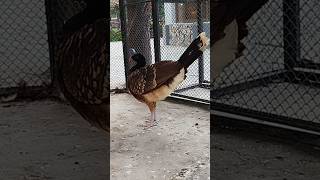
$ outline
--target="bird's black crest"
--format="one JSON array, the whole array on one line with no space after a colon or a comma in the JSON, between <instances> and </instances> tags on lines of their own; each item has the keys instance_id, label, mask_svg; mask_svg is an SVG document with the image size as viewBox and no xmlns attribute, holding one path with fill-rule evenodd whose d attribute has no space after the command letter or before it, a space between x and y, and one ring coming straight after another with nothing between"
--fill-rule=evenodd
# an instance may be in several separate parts
<instances>
[{"instance_id":1,"label":"bird's black crest","mask_svg":"<svg viewBox=\"0 0 320 180\"><path fill-rule=\"evenodd\" d=\"M131 58L135 61L140 65L144 66L146 64L146 60L144 56L140 53L136 53L138 54L133 55Z\"/></svg>"}]
</instances>

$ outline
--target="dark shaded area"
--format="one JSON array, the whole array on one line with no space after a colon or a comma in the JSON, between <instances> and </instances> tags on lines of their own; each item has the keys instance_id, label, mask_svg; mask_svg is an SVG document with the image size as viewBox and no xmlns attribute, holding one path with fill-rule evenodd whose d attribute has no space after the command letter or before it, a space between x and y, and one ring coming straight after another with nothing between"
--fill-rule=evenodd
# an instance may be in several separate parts
<instances>
[{"instance_id":1,"label":"dark shaded area","mask_svg":"<svg viewBox=\"0 0 320 180\"><path fill-rule=\"evenodd\" d=\"M86 4L86 6L84 10L67 20L63 27L63 31L65 32L69 32L70 33L80 29L82 27L87 24L91 24L95 22L97 19L106 18L106 19L110 16L107 12L108 8L108 1L100 0L85 0ZM106 26L106 30L108 30L107 28Z\"/></svg>"},{"instance_id":2,"label":"dark shaded area","mask_svg":"<svg viewBox=\"0 0 320 180\"><path fill-rule=\"evenodd\" d=\"M28 101L13 102L0 104L1 123L0 124L0 155L0 161L1 165L0 170L0 177L4 180L23 179L30 180L37 179L41 180L58 179L78 180L83 179L102 180L106 180L109 176L108 172L109 168L108 149L109 138L104 132L92 127L85 121L81 117L72 107L60 101L46 99L32 102Z\"/></svg>"},{"instance_id":3,"label":"dark shaded area","mask_svg":"<svg viewBox=\"0 0 320 180\"><path fill-rule=\"evenodd\" d=\"M256 133L260 130L252 131L247 129L223 128L215 127L211 132L211 178L217 180L240 179L238 180L257 179L318 179L320 175L318 170L320 166L320 150L319 146L312 146L290 139L279 138L278 136L272 136L261 133Z\"/></svg>"},{"instance_id":4,"label":"dark shaded area","mask_svg":"<svg viewBox=\"0 0 320 180\"><path fill-rule=\"evenodd\" d=\"M211 42L211 46L217 41L225 36L224 31L225 27L229 24L234 20L236 20L238 24L239 54L244 50L244 45L240 41L248 35L247 22L268 0L220 0L211 2L210 6L211 10L211 21L213 24L213 28L212 30L213 34L213 38Z\"/></svg>"},{"instance_id":5,"label":"dark shaded area","mask_svg":"<svg viewBox=\"0 0 320 180\"><path fill-rule=\"evenodd\" d=\"M105 129L109 126L109 71L108 32L109 2L101 0L47 0L38 2L30 1L12 2L8 1L3 3L8 10L8 27L5 34L16 34L17 38L12 38L14 43L9 44L9 38L5 38L7 49L17 48L14 44L20 44L23 50L17 49L11 52L12 56L21 57L25 56L26 66L20 69L27 74L31 74L30 70L33 65L29 62L36 60L38 56L45 55L39 61L50 61L49 69L44 70L41 65L33 76L38 78L38 82L34 85L29 83L24 76L21 81L16 83L18 87L12 86L3 89L0 85L0 98L1 122L5 123L4 128L0 125L1 131L5 137L1 142L7 146L1 148L2 159L7 165L2 167L0 177L4 179L105 179L109 177L109 135L102 131L95 129L80 116L64 112L72 107L53 102L44 103L33 100L52 98L64 103L57 80L68 82L66 89L72 87L78 90L78 94L73 91L64 94L73 106L76 98L79 108L79 101L83 103L79 111L83 116L88 111L92 119L96 120L94 115L98 116L96 112L100 111L99 117L103 116L103 121L95 121L99 126ZM72 51L61 53L69 49L60 45L77 32L81 32L82 38L74 38L73 44L79 45L76 50L72 45ZM88 100L78 99L80 88L87 88L81 92ZM91 82L90 87L87 82L89 74L96 77ZM82 122L87 131L78 134ZM78 64L70 68L70 63L75 58ZM88 149L76 148L80 140L82 148L92 146ZM9 81L12 74L8 74L3 81ZM23 23L27 28L12 25ZM16 78L25 75L22 73L15 73ZM16 156L20 150L20 155L30 154L23 157ZM20 52L29 52L29 57ZM42 79L51 79L50 84ZM72 158L80 154L81 158ZM8 67L1 64L1 69ZM83 169L91 169L85 173ZM18 28L22 33L16 33ZM75 84L81 78L81 83ZM89 104L93 101L99 104ZM45 51L38 47L45 47ZM89 38L94 41L89 43ZM93 93L97 98L92 98ZM94 143L100 139L100 143ZM16 61L15 57L10 60ZM91 131L96 133L90 135ZM100 99L104 100L103 105ZM92 70L96 70L96 75ZM73 120L69 121L71 116ZM70 153L72 150L75 154Z\"/></svg>"}]
</instances>

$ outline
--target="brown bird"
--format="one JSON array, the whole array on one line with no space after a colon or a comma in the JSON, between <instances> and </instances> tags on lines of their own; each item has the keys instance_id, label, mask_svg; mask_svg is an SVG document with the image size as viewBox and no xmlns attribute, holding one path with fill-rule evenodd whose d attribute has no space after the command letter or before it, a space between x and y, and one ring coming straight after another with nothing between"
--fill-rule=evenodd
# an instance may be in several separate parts
<instances>
[{"instance_id":1,"label":"brown bird","mask_svg":"<svg viewBox=\"0 0 320 180\"><path fill-rule=\"evenodd\" d=\"M136 64L129 70L128 83L128 88L131 94L139 101L144 103L148 106L151 113L151 119L147 121L146 128L152 127L156 121L156 102L164 99L172 93L176 88L186 77L187 69L199 56L203 54L208 44L208 40L203 31L194 41L193 41L181 56L178 61L163 61L155 63L156 64L146 65L146 61L145 57L141 54L136 52L132 48L131 51L130 61L134 61Z\"/></svg>"},{"instance_id":2,"label":"brown bird","mask_svg":"<svg viewBox=\"0 0 320 180\"><path fill-rule=\"evenodd\" d=\"M107 48L108 26L109 26L107 18L105 18L106 14L107 14L104 7L107 7L104 1L97 0L91 1L87 0L87 8L82 12L73 17L64 24L64 36L62 41L59 46L57 54L58 68L57 74L59 86L66 99L70 102L71 106L85 119L93 125L109 132L110 123L109 108L109 61L106 60L109 53L109 48Z\"/></svg>"},{"instance_id":3,"label":"brown bird","mask_svg":"<svg viewBox=\"0 0 320 180\"><path fill-rule=\"evenodd\" d=\"M220 0L212 2L210 8L212 13L213 25L213 37L211 43L212 48L210 48L212 56L211 67L212 67L211 82L213 82L220 76L224 69L234 62L238 58L243 55L243 51L245 48L244 44L241 42L248 34L248 30L246 22L265 4L269 1L267 0Z\"/></svg>"}]
</instances>

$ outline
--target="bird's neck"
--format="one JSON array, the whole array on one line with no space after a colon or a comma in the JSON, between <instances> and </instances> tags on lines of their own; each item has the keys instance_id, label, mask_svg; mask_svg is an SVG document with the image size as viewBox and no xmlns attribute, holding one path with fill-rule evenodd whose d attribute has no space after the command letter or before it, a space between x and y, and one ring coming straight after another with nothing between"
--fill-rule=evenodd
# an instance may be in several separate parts
<instances>
[{"instance_id":1,"label":"bird's neck","mask_svg":"<svg viewBox=\"0 0 320 180\"><path fill-rule=\"evenodd\" d=\"M130 73L135 71L136 70L141 68L145 66L145 64L141 63L139 63L137 64L130 69Z\"/></svg>"},{"instance_id":2,"label":"bird's neck","mask_svg":"<svg viewBox=\"0 0 320 180\"><path fill-rule=\"evenodd\" d=\"M65 33L66 32L72 33L78 30L82 27L87 24L91 24L95 22L97 20L102 18L106 18L108 17L106 11L107 13L107 8L106 1L101 1L99 0L99 3L97 0L93 1L92 0L87 2L91 2L92 1L92 4L90 4L88 3L86 8L84 10L70 18L71 19L67 20L63 27ZM97 1L96 3L93 2Z\"/></svg>"}]
</instances>

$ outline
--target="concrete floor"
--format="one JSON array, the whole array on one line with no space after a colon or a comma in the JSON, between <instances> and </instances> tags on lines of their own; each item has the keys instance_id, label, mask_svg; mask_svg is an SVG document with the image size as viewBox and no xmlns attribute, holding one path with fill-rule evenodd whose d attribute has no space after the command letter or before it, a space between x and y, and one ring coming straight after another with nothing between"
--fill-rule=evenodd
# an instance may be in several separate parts
<instances>
[{"instance_id":1,"label":"concrete floor","mask_svg":"<svg viewBox=\"0 0 320 180\"><path fill-rule=\"evenodd\" d=\"M211 158L213 162L212 167L213 169L212 176L214 180L261 180L315 180L320 179L320 149L317 147L303 146L303 144L286 140L276 139L263 135L241 131L218 129L215 130L211 138L211 146L213 154Z\"/></svg>"},{"instance_id":2,"label":"concrete floor","mask_svg":"<svg viewBox=\"0 0 320 180\"><path fill-rule=\"evenodd\" d=\"M107 169L107 147L108 140L106 134L94 128L91 128L85 120L68 105L53 101L47 100L42 101L28 102L13 102L0 104L0 180L44 180L48 179L53 180L104 180L108 178Z\"/></svg>"},{"instance_id":3,"label":"concrete floor","mask_svg":"<svg viewBox=\"0 0 320 180\"><path fill-rule=\"evenodd\" d=\"M182 179L189 180L194 179L205 180L209 178L209 171L210 167L209 162L210 131L209 120L209 111L205 109L193 106L163 101L159 102L157 107L158 125L148 130L144 130L142 126L150 115L147 106L139 102L128 94L115 94L111 96L111 175L111 179L116 180L121 180L128 179L132 180L169 179Z\"/></svg>"},{"instance_id":4,"label":"concrete floor","mask_svg":"<svg viewBox=\"0 0 320 180\"><path fill-rule=\"evenodd\" d=\"M217 129L211 135L211 143L209 141L209 111L199 107L167 101L158 103L158 114L159 122L157 126L149 130L144 130L141 126L149 116L149 112L144 104L138 102L127 94L111 94L111 167L110 171L112 180L133 179L180 179L189 180L194 179L205 180L209 178L209 145L211 144L212 151L212 180L228 180L232 179L243 180L253 179L276 180L315 180L320 178L320 151L318 147L312 148L295 143L272 138L254 133ZM29 102L13 102L0 104L0 179L11 180L43 180L47 179L60 180L105 180L108 176L107 172L108 164L106 153L108 151L106 134L90 127L88 123L84 120L68 105L49 100Z\"/></svg>"}]
</instances>

